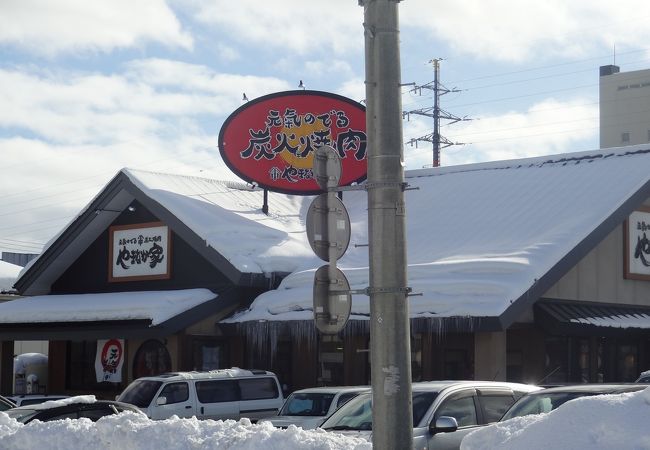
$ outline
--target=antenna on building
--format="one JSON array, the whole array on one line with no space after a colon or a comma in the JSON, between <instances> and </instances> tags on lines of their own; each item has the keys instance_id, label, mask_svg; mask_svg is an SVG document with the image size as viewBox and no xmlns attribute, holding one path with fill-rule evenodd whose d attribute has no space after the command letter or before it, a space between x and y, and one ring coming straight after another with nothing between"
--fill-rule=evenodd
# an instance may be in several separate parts
<instances>
[{"instance_id":1,"label":"antenna on building","mask_svg":"<svg viewBox=\"0 0 650 450\"><path fill-rule=\"evenodd\" d=\"M422 89L434 90L434 106L410 111L403 111L403 118L409 119L411 114L427 116L433 118L434 122L434 128L432 133L416 138L411 139L407 143L417 148L417 142L422 141L431 142L433 147L433 167L440 167L440 149L455 145L465 145L464 143L452 142L440 134L440 120L448 120L450 125L460 121L473 120L466 117L458 117L440 108L440 97L451 92L460 92L457 88L449 89L443 86L439 81L440 62L443 59L434 59L429 62L433 64L434 70L434 80L421 86L415 85L409 92L415 92L421 95Z\"/></svg>"}]
</instances>

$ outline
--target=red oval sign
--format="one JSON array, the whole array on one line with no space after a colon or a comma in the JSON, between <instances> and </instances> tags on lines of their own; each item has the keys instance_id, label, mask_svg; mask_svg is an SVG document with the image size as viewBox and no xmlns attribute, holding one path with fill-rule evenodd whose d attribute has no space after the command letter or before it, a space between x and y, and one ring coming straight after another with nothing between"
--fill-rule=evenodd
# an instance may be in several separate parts
<instances>
[{"instance_id":1,"label":"red oval sign","mask_svg":"<svg viewBox=\"0 0 650 450\"><path fill-rule=\"evenodd\" d=\"M258 98L241 106L226 119L219 133L219 147L222 158L231 170L245 181L257 183L261 187L273 191L291 194L310 195L323 192L315 181L313 174L313 157L315 149L322 145L329 145L335 148L341 158L342 172L339 185L343 186L365 180L367 171L365 106L345 97L326 92L302 90L275 93Z\"/></svg>"}]
</instances>

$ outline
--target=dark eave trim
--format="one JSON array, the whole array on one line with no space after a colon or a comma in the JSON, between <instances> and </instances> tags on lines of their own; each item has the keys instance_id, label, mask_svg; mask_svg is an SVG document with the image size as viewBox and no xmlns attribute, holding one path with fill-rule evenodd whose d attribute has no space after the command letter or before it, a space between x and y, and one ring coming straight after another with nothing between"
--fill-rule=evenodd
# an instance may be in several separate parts
<instances>
[{"instance_id":1,"label":"dark eave trim","mask_svg":"<svg viewBox=\"0 0 650 450\"><path fill-rule=\"evenodd\" d=\"M641 314L645 316L650 315L650 308L637 305L629 305L610 303L591 302L550 299L543 298L533 306L535 322L549 334L561 336L590 336L617 337L646 336L650 335L650 328L645 328L601 326L585 323L569 322L572 313L589 313L589 317L603 317L607 318L619 315L630 315Z\"/></svg>"},{"instance_id":2,"label":"dark eave trim","mask_svg":"<svg viewBox=\"0 0 650 450\"><path fill-rule=\"evenodd\" d=\"M20 278L16 282L15 287L20 293L29 294L29 290L47 270L84 231L96 217L95 211L103 209L122 191L126 192L148 209L162 221L169 225L172 230L234 284L243 287L254 287L268 289L270 280L262 273L242 273L216 250L205 245L205 241L173 214L160 204L144 194L142 190L136 186L124 172L120 171L108 184L92 202L82 214L74 220ZM94 235L93 240L98 237Z\"/></svg>"},{"instance_id":3,"label":"dark eave trim","mask_svg":"<svg viewBox=\"0 0 650 450\"><path fill-rule=\"evenodd\" d=\"M632 195L614 212L599 225L584 239L570 251L539 279L522 295L517 299L500 315L499 320L503 329L509 328L521 315L526 309L530 307L592 250L598 245L638 207L650 196L650 180Z\"/></svg>"},{"instance_id":4,"label":"dark eave trim","mask_svg":"<svg viewBox=\"0 0 650 450\"><path fill-rule=\"evenodd\" d=\"M214 298L187 310L153 327L150 319L68 322L0 324L0 340L91 340L117 338L134 339L162 338L170 336L212 315L231 311L238 303L237 289L231 288L218 295Z\"/></svg>"},{"instance_id":5,"label":"dark eave trim","mask_svg":"<svg viewBox=\"0 0 650 450\"><path fill-rule=\"evenodd\" d=\"M33 264L16 282L14 286L20 293L24 293L65 250L69 245L95 218L94 210L103 209L124 187L124 183L126 176L120 171L108 184L104 189L92 202L88 207L85 212L78 217L70 224L66 228L58 237L36 260Z\"/></svg>"},{"instance_id":6,"label":"dark eave trim","mask_svg":"<svg viewBox=\"0 0 650 450\"><path fill-rule=\"evenodd\" d=\"M151 326L151 320L147 320L67 322L0 324L0 340L12 341L19 340L91 340L117 338L146 338L163 337L162 330Z\"/></svg>"}]
</instances>

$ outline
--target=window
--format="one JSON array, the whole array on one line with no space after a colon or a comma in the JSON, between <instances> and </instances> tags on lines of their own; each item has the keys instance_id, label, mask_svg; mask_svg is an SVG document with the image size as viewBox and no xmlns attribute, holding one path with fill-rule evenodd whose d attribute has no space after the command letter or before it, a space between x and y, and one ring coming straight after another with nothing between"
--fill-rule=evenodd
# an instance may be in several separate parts
<instances>
[{"instance_id":1,"label":"window","mask_svg":"<svg viewBox=\"0 0 650 450\"><path fill-rule=\"evenodd\" d=\"M154 376L171 371L171 358L169 352L162 342L155 340L147 340L138 349L135 355L133 363L133 374L134 378L138 378L146 376Z\"/></svg>"},{"instance_id":2,"label":"window","mask_svg":"<svg viewBox=\"0 0 650 450\"><path fill-rule=\"evenodd\" d=\"M93 421L93 422L98 420L103 417L109 415L114 414L114 411L110 409L106 406L100 406L92 408L84 409L79 411L79 418L87 418Z\"/></svg>"},{"instance_id":3,"label":"window","mask_svg":"<svg viewBox=\"0 0 650 450\"><path fill-rule=\"evenodd\" d=\"M506 359L507 363L506 368L506 379L510 381L517 382L523 382L523 351L519 350L508 350Z\"/></svg>"},{"instance_id":4,"label":"window","mask_svg":"<svg viewBox=\"0 0 650 450\"><path fill-rule=\"evenodd\" d=\"M200 403L213 403L235 401L239 401L239 388L236 380L221 380L217 381L202 381L196 382L197 397Z\"/></svg>"},{"instance_id":5,"label":"window","mask_svg":"<svg viewBox=\"0 0 650 450\"><path fill-rule=\"evenodd\" d=\"M85 390L104 391L114 389L115 383L104 382L100 383L97 382L95 370L95 360L97 349L97 341L67 341L66 382L66 388L70 390ZM44 392L45 384L39 384L39 390Z\"/></svg>"},{"instance_id":6,"label":"window","mask_svg":"<svg viewBox=\"0 0 650 450\"><path fill-rule=\"evenodd\" d=\"M318 358L319 368L319 375L318 384L323 386L340 385L344 385L343 372L343 342L338 336L332 335L321 335Z\"/></svg>"},{"instance_id":7,"label":"window","mask_svg":"<svg viewBox=\"0 0 650 450\"><path fill-rule=\"evenodd\" d=\"M221 342L214 339L199 337L192 337L192 364L193 370L206 371L226 368L226 353L227 347Z\"/></svg>"},{"instance_id":8,"label":"window","mask_svg":"<svg viewBox=\"0 0 650 450\"><path fill-rule=\"evenodd\" d=\"M624 382L634 382L638 376L639 371L638 368L638 350L636 344L618 344L616 350L616 374L617 380Z\"/></svg>"},{"instance_id":9,"label":"window","mask_svg":"<svg viewBox=\"0 0 650 450\"><path fill-rule=\"evenodd\" d=\"M188 400L189 396L189 388L187 382L180 382L176 383L171 383L166 385L163 389L159 397L166 397L166 404L170 404L184 402Z\"/></svg>"},{"instance_id":10,"label":"window","mask_svg":"<svg viewBox=\"0 0 650 450\"><path fill-rule=\"evenodd\" d=\"M630 133L628 132L624 132L622 133L621 134L621 142L625 144L630 142Z\"/></svg>"},{"instance_id":11,"label":"window","mask_svg":"<svg viewBox=\"0 0 650 450\"><path fill-rule=\"evenodd\" d=\"M257 378L253 379L245 379L239 380L239 385L241 400L268 399L277 398L279 393L276 382L273 378Z\"/></svg>"},{"instance_id":12,"label":"window","mask_svg":"<svg viewBox=\"0 0 650 450\"><path fill-rule=\"evenodd\" d=\"M568 353L569 343L567 338L563 337L547 337L545 340L545 374L541 381L545 384L562 383L568 381Z\"/></svg>"},{"instance_id":13,"label":"window","mask_svg":"<svg viewBox=\"0 0 650 450\"><path fill-rule=\"evenodd\" d=\"M436 419L442 416L449 416L455 418L459 427L472 426L478 424L474 400L473 393L463 393L459 394L455 394L446 399L441 405L435 415Z\"/></svg>"},{"instance_id":14,"label":"window","mask_svg":"<svg viewBox=\"0 0 650 450\"><path fill-rule=\"evenodd\" d=\"M307 393L293 393L285 403L279 415L321 416L326 416L335 394Z\"/></svg>"},{"instance_id":15,"label":"window","mask_svg":"<svg viewBox=\"0 0 650 450\"><path fill-rule=\"evenodd\" d=\"M483 408L484 416L486 423L490 423L498 421L514 402L515 401L513 393L482 393L479 398Z\"/></svg>"},{"instance_id":16,"label":"window","mask_svg":"<svg viewBox=\"0 0 650 450\"><path fill-rule=\"evenodd\" d=\"M468 377L468 352L463 349L444 349L443 372L443 379L454 380L470 379L472 377Z\"/></svg>"},{"instance_id":17,"label":"window","mask_svg":"<svg viewBox=\"0 0 650 450\"><path fill-rule=\"evenodd\" d=\"M336 407L338 408L339 407L348 401L352 398L358 395L358 393L356 392L352 392L350 393L344 393L339 396Z\"/></svg>"},{"instance_id":18,"label":"window","mask_svg":"<svg viewBox=\"0 0 650 450\"><path fill-rule=\"evenodd\" d=\"M647 132L647 141L650 142L650 129L648 129Z\"/></svg>"}]
</instances>

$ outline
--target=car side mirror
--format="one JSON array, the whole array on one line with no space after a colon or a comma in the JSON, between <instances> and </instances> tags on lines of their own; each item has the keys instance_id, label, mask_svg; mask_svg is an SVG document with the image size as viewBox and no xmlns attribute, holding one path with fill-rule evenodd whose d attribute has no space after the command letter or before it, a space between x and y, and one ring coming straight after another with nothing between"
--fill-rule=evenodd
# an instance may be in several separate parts
<instances>
[{"instance_id":1,"label":"car side mirror","mask_svg":"<svg viewBox=\"0 0 650 450\"><path fill-rule=\"evenodd\" d=\"M432 422L430 425L429 430L431 434L451 432L455 432L458 428L457 420L453 417L449 416L441 416L436 419L435 423Z\"/></svg>"},{"instance_id":2,"label":"car side mirror","mask_svg":"<svg viewBox=\"0 0 650 450\"><path fill-rule=\"evenodd\" d=\"M167 404L167 398L163 396L156 398L156 405L160 406L163 405Z\"/></svg>"}]
</instances>

